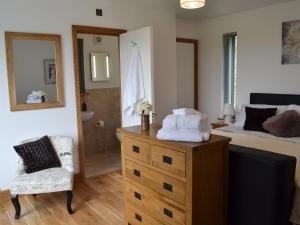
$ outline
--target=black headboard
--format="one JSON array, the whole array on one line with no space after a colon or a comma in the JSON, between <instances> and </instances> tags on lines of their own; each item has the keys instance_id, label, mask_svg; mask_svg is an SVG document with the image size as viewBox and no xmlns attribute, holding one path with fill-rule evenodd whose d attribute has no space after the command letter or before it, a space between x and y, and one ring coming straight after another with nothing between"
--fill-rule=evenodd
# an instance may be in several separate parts
<instances>
[{"instance_id":1,"label":"black headboard","mask_svg":"<svg viewBox=\"0 0 300 225\"><path fill-rule=\"evenodd\" d=\"M300 105L300 95L284 94L278 94L260 93L251 93L250 96L250 104L257 104L276 105L289 105L291 104Z\"/></svg>"}]
</instances>

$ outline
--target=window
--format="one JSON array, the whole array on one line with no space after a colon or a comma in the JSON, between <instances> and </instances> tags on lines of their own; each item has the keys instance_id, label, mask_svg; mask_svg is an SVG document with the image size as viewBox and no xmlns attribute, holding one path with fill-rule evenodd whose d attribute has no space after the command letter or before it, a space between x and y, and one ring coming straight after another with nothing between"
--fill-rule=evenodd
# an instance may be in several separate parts
<instances>
[{"instance_id":1,"label":"window","mask_svg":"<svg viewBox=\"0 0 300 225\"><path fill-rule=\"evenodd\" d=\"M223 103L229 103L233 105L234 106L236 106L236 89L237 67L237 44L238 40L237 37L237 33L230 33L228 34L224 34L223 38L224 48L224 63L223 70L224 68L223 91L224 91L223 96Z\"/></svg>"}]
</instances>

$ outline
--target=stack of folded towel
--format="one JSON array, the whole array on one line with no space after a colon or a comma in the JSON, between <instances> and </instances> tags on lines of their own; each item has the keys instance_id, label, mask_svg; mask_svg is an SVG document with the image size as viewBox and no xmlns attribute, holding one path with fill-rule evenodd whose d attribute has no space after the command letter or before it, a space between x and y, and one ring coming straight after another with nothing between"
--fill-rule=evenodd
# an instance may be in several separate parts
<instances>
[{"instance_id":1,"label":"stack of folded towel","mask_svg":"<svg viewBox=\"0 0 300 225\"><path fill-rule=\"evenodd\" d=\"M41 100L41 98L38 93L37 91L32 91L32 93L27 96L26 103L28 104L39 103L43 102Z\"/></svg>"},{"instance_id":2,"label":"stack of folded towel","mask_svg":"<svg viewBox=\"0 0 300 225\"><path fill-rule=\"evenodd\" d=\"M167 116L163 121L163 125L162 129L157 132L157 138L163 140L181 141L192 142L199 142L208 141L210 135L208 131L208 119L207 115L201 113L193 109L185 108L173 110L173 114Z\"/></svg>"}]
</instances>

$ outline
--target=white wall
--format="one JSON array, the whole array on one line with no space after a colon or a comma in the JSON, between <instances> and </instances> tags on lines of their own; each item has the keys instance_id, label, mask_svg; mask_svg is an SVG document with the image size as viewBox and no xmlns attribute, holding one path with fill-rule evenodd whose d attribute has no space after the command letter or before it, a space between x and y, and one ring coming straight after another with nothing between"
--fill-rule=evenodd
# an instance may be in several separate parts
<instances>
[{"instance_id":1,"label":"white wall","mask_svg":"<svg viewBox=\"0 0 300 225\"><path fill-rule=\"evenodd\" d=\"M114 36L109 36L103 35L101 44L94 44L94 35L88 34L78 34L78 38L83 38L84 58L84 63L85 83L85 87L88 91L88 89L111 88L120 87L120 72L119 51L119 38ZM108 53L109 57L109 69L111 77L111 80L96 82L92 82L91 75L91 62L90 58L91 56L91 52L102 52Z\"/></svg>"},{"instance_id":2,"label":"white wall","mask_svg":"<svg viewBox=\"0 0 300 225\"><path fill-rule=\"evenodd\" d=\"M45 1L31 0L24 1L16 0L7 1L1 0L0 15L0 65L0 152L0 188L7 188L10 180L15 176L17 156L12 147L22 139L46 134L51 135L69 135L73 137L76 143L77 138L76 115L75 90L71 25L74 24L104 27L121 28L131 30L147 26L153 26L154 30L154 58L155 100L157 108L157 112L161 118L171 111L176 105L176 45L175 41L176 31L176 20L175 15L164 9L144 9L134 4L127 4L123 1L109 0L91 0L87 1L77 0L43 0ZM39 110L32 111L10 112L9 106L5 50L4 31L34 32L45 33L53 33L62 35L62 49L64 73L65 102L66 106L62 108ZM95 8L103 8L104 17L95 17Z\"/></svg>"},{"instance_id":3,"label":"white wall","mask_svg":"<svg viewBox=\"0 0 300 225\"><path fill-rule=\"evenodd\" d=\"M57 92L55 84L46 84L45 81L44 59L55 59L55 46L54 42L46 41L22 40L13 40L13 49L14 71L15 75L16 95L17 103L21 104L25 104L28 95L32 93L32 91L42 90L47 93L47 101L52 102L57 101Z\"/></svg>"},{"instance_id":4,"label":"white wall","mask_svg":"<svg viewBox=\"0 0 300 225\"><path fill-rule=\"evenodd\" d=\"M176 36L182 38L186 38L197 39L199 36L198 21L185 19L177 18L176 21Z\"/></svg>"},{"instance_id":5,"label":"white wall","mask_svg":"<svg viewBox=\"0 0 300 225\"><path fill-rule=\"evenodd\" d=\"M237 81L237 104L249 103L249 94L252 92L289 93L300 94L300 65L281 65L281 30L282 22L292 20L300 19L299 13L300 9L300 1L293 1L288 3L276 5L217 18L203 21L198 23L196 32L199 43L199 77L200 75L199 84L200 89L199 96L200 109L209 115L210 120L214 121L221 111L222 105L222 77L223 49L222 34L230 32L238 32ZM187 34L187 36L195 37L195 29L192 22L179 20L177 23L177 35L184 36L183 34Z\"/></svg>"}]
</instances>

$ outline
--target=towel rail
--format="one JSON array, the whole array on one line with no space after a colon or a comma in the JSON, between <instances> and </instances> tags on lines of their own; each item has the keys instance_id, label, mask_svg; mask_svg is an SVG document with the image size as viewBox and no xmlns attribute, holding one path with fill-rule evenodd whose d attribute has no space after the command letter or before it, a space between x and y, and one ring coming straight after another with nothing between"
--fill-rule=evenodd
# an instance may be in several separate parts
<instances>
[{"instance_id":1,"label":"towel rail","mask_svg":"<svg viewBox=\"0 0 300 225\"><path fill-rule=\"evenodd\" d=\"M134 48L135 47L137 46L137 43L133 41L131 42Z\"/></svg>"}]
</instances>

